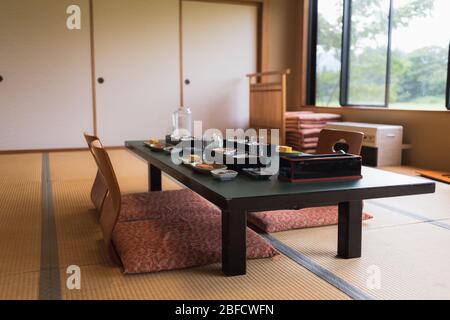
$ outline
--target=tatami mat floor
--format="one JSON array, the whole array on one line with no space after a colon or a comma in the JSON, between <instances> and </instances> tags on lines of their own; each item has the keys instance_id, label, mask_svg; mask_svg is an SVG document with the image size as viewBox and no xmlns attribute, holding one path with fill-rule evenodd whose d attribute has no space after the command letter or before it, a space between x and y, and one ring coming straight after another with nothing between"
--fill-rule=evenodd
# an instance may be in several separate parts
<instances>
[{"instance_id":1,"label":"tatami mat floor","mask_svg":"<svg viewBox=\"0 0 450 320\"><path fill-rule=\"evenodd\" d=\"M53 195L54 200L61 274L65 273L66 268L71 265L80 266L82 271L82 290L70 290L66 288L65 277L61 278L62 299L69 299L349 299L346 295L298 265L286 257L270 260L249 261L249 276L230 279L222 276L219 265L184 270L137 276L122 276L120 269L110 264L102 248L102 237L89 197L89 192L95 173L95 166L88 153L74 153L70 154L51 154L50 159L50 167L52 175ZM142 161L123 151L109 151L123 193L142 192L147 189L147 167ZM163 181L164 190L181 188L166 177ZM64 168L68 163L73 169L68 174Z\"/></svg>"},{"instance_id":2,"label":"tatami mat floor","mask_svg":"<svg viewBox=\"0 0 450 320\"><path fill-rule=\"evenodd\" d=\"M29 155L8 155L0 156L0 289L0 299L37 299L38 295L40 263L41 231L42 210L41 206L42 200L42 185L41 181L42 171L42 154L31 154Z\"/></svg>"},{"instance_id":3,"label":"tatami mat floor","mask_svg":"<svg viewBox=\"0 0 450 320\"><path fill-rule=\"evenodd\" d=\"M450 241L450 186L438 182L436 194L376 200L365 202L365 211L374 214L374 219L364 223L363 246L363 255L362 259L348 260L335 259L336 247L337 227L329 227L280 233L273 235L276 239L329 270L335 275L377 299L450 299L450 252L447 245ZM387 169L413 175L415 170L389 168Z\"/></svg>"},{"instance_id":4,"label":"tatami mat floor","mask_svg":"<svg viewBox=\"0 0 450 320\"><path fill-rule=\"evenodd\" d=\"M96 173L96 167L88 152L50 153L49 166L58 253L61 299L350 299L346 294L284 255L275 259L249 261L247 277L226 278L221 275L220 265L137 276L123 276L120 269L110 264L103 250L102 236L89 197L90 188ZM450 253L446 244L450 243L450 230L431 223L435 221L450 225L450 186L439 183L436 195L366 201L365 211L375 214L375 219L364 223L363 258L354 260L335 259L337 227L328 227L279 233L274 237L352 286L377 299L426 298L450 299ZM0 299L38 299L41 273L42 193L42 154L0 156L0 261ZM110 154L123 193L147 191L147 168L145 163L123 150L112 150ZM81 268L81 290L69 290L66 285L67 267L75 264ZM162 181L165 190L179 188L178 184L166 177ZM377 288L369 287L371 283L380 284Z\"/></svg>"}]
</instances>

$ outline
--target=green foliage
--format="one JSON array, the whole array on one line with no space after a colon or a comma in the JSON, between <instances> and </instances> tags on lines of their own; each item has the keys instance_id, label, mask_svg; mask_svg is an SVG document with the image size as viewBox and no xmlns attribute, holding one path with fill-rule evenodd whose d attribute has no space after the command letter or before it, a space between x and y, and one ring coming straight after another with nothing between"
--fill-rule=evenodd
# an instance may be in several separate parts
<instances>
[{"instance_id":1,"label":"green foliage","mask_svg":"<svg viewBox=\"0 0 450 320\"><path fill-rule=\"evenodd\" d=\"M326 51L333 51L337 54L340 54L342 35L342 21L343 19L342 14L336 21L330 22L326 19L319 12L318 21L318 42L322 47ZM334 4L338 10L343 11L343 0L334 0Z\"/></svg>"},{"instance_id":2,"label":"green foliage","mask_svg":"<svg viewBox=\"0 0 450 320\"><path fill-rule=\"evenodd\" d=\"M358 33L354 36L358 38L362 37L367 38L371 38L381 33L385 34L388 29L387 12L389 8L389 0L352 0L352 24ZM434 0L410 0L407 4L401 7L397 7L394 13L393 26L394 28L401 27L407 27L414 18L421 17L429 17L434 8ZM367 23L368 20L372 22Z\"/></svg>"},{"instance_id":3,"label":"green foliage","mask_svg":"<svg viewBox=\"0 0 450 320\"><path fill-rule=\"evenodd\" d=\"M392 74L396 77L392 79L396 84L396 98L391 100L394 102L400 101L403 102L412 101L424 96L429 96L442 97L442 102L445 95L447 71L447 50L440 47L425 47L406 55L400 53L401 62L404 66ZM393 55L397 57L397 53Z\"/></svg>"},{"instance_id":4,"label":"green foliage","mask_svg":"<svg viewBox=\"0 0 450 320\"><path fill-rule=\"evenodd\" d=\"M386 38L388 30L388 0L352 0L352 25L350 61L350 98L352 103L360 103L377 104L384 103L386 72ZM447 48L435 47L425 47L410 53L396 51L392 52L391 73L390 102L399 105L405 103L419 103L425 100L435 103L442 103L445 93L447 57ZM342 23L342 14L334 21L329 21L319 12L318 44L328 57L334 57L336 61L340 61L341 57ZM317 103L324 105L337 105L339 100L340 72L336 70L327 70L318 65L317 84ZM434 0L411 0L405 5L396 9L394 13L393 28L406 27L416 18L430 16L434 8ZM332 0L337 11L343 11L343 0Z\"/></svg>"},{"instance_id":5,"label":"green foliage","mask_svg":"<svg viewBox=\"0 0 450 320\"><path fill-rule=\"evenodd\" d=\"M317 85L317 92L316 97L317 99L316 104L324 106L335 105L339 105L339 94L340 72L324 71L318 74Z\"/></svg>"},{"instance_id":6,"label":"green foliage","mask_svg":"<svg viewBox=\"0 0 450 320\"><path fill-rule=\"evenodd\" d=\"M412 18L421 17L429 17L434 9L434 0L415 0L409 2L407 6L400 7L395 10L393 24L393 28L403 27L407 27L409 24Z\"/></svg>"},{"instance_id":7,"label":"green foliage","mask_svg":"<svg viewBox=\"0 0 450 320\"><path fill-rule=\"evenodd\" d=\"M349 97L351 104L369 104L382 105L384 104L386 75L386 48L379 47L374 49L369 47L364 49L364 54L357 55L355 54L351 54L350 76Z\"/></svg>"}]
</instances>

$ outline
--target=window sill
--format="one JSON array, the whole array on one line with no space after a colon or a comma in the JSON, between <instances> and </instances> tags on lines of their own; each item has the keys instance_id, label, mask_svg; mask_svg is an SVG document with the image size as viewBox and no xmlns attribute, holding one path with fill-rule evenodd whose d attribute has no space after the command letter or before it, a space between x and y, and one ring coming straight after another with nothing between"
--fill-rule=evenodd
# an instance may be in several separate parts
<instances>
[{"instance_id":1,"label":"window sill","mask_svg":"<svg viewBox=\"0 0 450 320\"><path fill-rule=\"evenodd\" d=\"M359 110L363 111L365 110L369 111L390 112L404 112L437 113L445 113L450 114L450 110L427 110L405 109L395 109L379 107L361 106L305 106L300 108L309 108L316 109L314 108L325 109L330 109L337 110L335 109L352 110Z\"/></svg>"}]
</instances>

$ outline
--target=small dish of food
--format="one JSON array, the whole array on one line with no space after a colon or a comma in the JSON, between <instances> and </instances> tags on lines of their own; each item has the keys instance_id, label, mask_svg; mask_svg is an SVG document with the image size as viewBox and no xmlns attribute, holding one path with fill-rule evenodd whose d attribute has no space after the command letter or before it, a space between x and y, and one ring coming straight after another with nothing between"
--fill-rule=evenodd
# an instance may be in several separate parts
<instances>
[{"instance_id":1,"label":"small dish of food","mask_svg":"<svg viewBox=\"0 0 450 320\"><path fill-rule=\"evenodd\" d=\"M204 174L210 174L212 171L217 170L226 170L227 168L227 166L219 164L215 164L197 163L199 164L194 164L193 167L194 171Z\"/></svg>"},{"instance_id":2,"label":"small dish of food","mask_svg":"<svg viewBox=\"0 0 450 320\"><path fill-rule=\"evenodd\" d=\"M280 156L285 157L297 157L303 155L303 153L299 151L295 151L292 147L280 146L277 148L277 152L278 152Z\"/></svg>"},{"instance_id":3,"label":"small dish of food","mask_svg":"<svg viewBox=\"0 0 450 320\"><path fill-rule=\"evenodd\" d=\"M185 165L190 165L195 164L200 162L201 160L200 156L193 154L195 155L190 155L182 157L181 160Z\"/></svg>"},{"instance_id":4,"label":"small dish of food","mask_svg":"<svg viewBox=\"0 0 450 320\"><path fill-rule=\"evenodd\" d=\"M171 154L172 152L175 148L175 146L167 146L163 149L166 153Z\"/></svg>"},{"instance_id":5,"label":"small dish of food","mask_svg":"<svg viewBox=\"0 0 450 320\"><path fill-rule=\"evenodd\" d=\"M212 150L214 153L226 155L234 155L236 153L236 149L230 148L216 148Z\"/></svg>"},{"instance_id":6,"label":"small dish of food","mask_svg":"<svg viewBox=\"0 0 450 320\"><path fill-rule=\"evenodd\" d=\"M222 181L229 181L234 179L238 176L238 172L231 170L226 170L222 169L220 170L215 170L211 171L211 173L213 176L215 178Z\"/></svg>"},{"instance_id":7,"label":"small dish of food","mask_svg":"<svg viewBox=\"0 0 450 320\"><path fill-rule=\"evenodd\" d=\"M167 146L165 144L159 143L160 142L154 144L149 142L147 143L146 141L145 145L149 147L152 151L157 152L163 152L164 150Z\"/></svg>"}]
</instances>

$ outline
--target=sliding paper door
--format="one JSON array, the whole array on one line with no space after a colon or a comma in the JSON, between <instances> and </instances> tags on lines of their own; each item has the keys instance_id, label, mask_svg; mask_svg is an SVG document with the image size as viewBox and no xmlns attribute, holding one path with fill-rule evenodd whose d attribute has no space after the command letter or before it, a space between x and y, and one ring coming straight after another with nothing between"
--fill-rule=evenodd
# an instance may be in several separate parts
<instances>
[{"instance_id":1,"label":"sliding paper door","mask_svg":"<svg viewBox=\"0 0 450 320\"><path fill-rule=\"evenodd\" d=\"M182 15L183 25L183 55L185 84L184 89L184 104L192 109L194 120L203 120L203 129L214 128L222 130L229 128L249 128L249 84L245 74L256 72L257 65L258 9L253 5L188 1L183 1Z\"/></svg>"},{"instance_id":2,"label":"sliding paper door","mask_svg":"<svg viewBox=\"0 0 450 320\"><path fill-rule=\"evenodd\" d=\"M0 151L72 148L86 147L82 131L93 131L92 112L92 98L91 91L88 0L0 0ZM68 7L74 4L81 8L81 29L68 30L66 21L69 16L66 12Z\"/></svg>"},{"instance_id":3,"label":"sliding paper door","mask_svg":"<svg viewBox=\"0 0 450 320\"><path fill-rule=\"evenodd\" d=\"M94 0L94 26L97 104L97 115L98 135L107 146L122 146L126 140L140 140L152 137L161 137L170 132L171 126L171 113L180 106L179 81L179 0Z\"/></svg>"}]
</instances>

